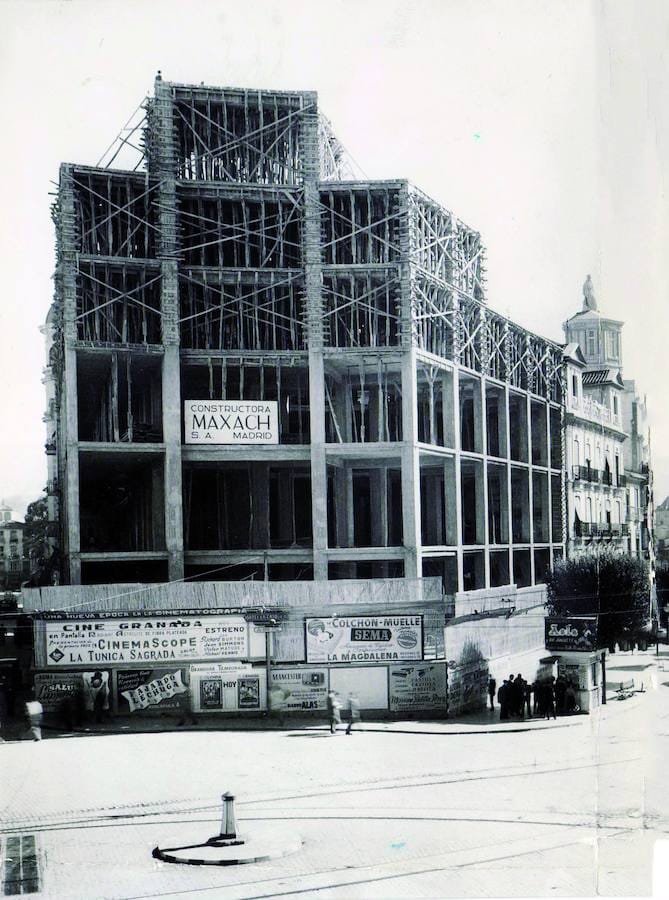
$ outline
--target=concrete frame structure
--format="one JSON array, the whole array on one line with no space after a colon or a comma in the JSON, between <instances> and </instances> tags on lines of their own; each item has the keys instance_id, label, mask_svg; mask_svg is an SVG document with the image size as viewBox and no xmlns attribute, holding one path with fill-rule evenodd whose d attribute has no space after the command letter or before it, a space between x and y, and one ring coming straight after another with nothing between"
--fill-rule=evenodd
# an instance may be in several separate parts
<instances>
[{"instance_id":1,"label":"concrete frame structure","mask_svg":"<svg viewBox=\"0 0 669 900\"><path fill-rule=\"evenodd\" d=\"M50 482L58 492L64 583L155 582L185 578L277 580L441 576L446 593L512 584L532 586L564 551L563 372L561 346L532 334L489 309L484 303L484 251L480 236L406 181L351 181L341 146L318 110L316 94L189 86L165 82L159 76L146 107L143 172L62 165L54 216L58 238L55 300L48 327L57 427L52 449L58 464ZM185 399L274 400L279 404L279 446L187 446L181 419Z\"/></svg>"}]
</instances>

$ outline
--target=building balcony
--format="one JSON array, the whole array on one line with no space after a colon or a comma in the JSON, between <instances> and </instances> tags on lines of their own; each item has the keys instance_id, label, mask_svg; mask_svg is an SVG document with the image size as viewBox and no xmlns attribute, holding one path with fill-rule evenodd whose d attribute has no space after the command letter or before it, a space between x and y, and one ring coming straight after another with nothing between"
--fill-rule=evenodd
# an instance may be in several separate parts
<instances>
[{"instance_id":1,"label":"building balcony","mask_svg":"<svg viewBox=\"0 0 669 900\"><path fill-rule=\"evenodd\" d=\"M590 399L584 398L581 404L581 411L583 415L592 421L618 429L622 429L622 420L620 414L613 414L609 408Z\"/></svg>"},{"instance_id":2,"label":"building balcony","mask_svg":"<svg viewBox=\"0 0 669 900\"><path fill-rule=\"evenodd\" d=\"M625 537L629 535L629 525L622 523L613 523L587 522L579 521L574 524L574 533L576 537L611 538Z\"/></svg>"},{"instance_id":3,"label":"building balcony","mask_svg":"<svg viewBox=\"0 0 669 900\"><path fill-rule=\"evenodd\" d=\"M600 470L594 469L589 465L583 466L579 465L573 467L573 479L586 481L594 483L599 483L601 474Z\"/></svg>"}]
</instances>

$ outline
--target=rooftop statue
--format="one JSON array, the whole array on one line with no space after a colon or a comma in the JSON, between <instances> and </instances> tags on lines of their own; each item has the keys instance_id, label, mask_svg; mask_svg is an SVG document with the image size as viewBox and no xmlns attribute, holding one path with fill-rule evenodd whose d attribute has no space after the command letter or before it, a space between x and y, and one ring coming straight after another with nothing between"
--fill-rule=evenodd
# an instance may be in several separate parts
<instances>
[{"instance_id":1,"label":"rooftop statue","mask_svg":"<svg viewBox=\"0 0 669 900\"><path fill-rule=\"evenodd\" d=\"M590 274L588 274L583 286L583 294L584 298L583 311L597 311L597 304L594 292L592 280Z\"/></svg>"}]
</instances>

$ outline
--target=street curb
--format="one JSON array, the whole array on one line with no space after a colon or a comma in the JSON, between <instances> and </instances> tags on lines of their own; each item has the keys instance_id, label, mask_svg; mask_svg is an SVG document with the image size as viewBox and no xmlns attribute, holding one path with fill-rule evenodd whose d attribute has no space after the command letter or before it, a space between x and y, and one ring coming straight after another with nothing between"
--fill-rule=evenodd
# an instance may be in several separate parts
<instances>
[{"instance_id":1,"label":"street curb","mask_svg":"<svg viewBox=\"0 0 669 900\"><path fill-rule=\"evenodd\" d=\"M321 726L300 728L287 726L274 726L266 728L251 728L238 725L230 726L210 726L179 728L173 727L146 729L135 728L127 729L78 731L52 734L42 740L67 739L85 737L124 736L134 735L204 733L274 733L278 732L329 733L329 726ZM537 723L532 726L487 728L456 730L447 729L441 730L426 730L418 728L367 727L363 725L352 733L409 734L444 736L457 736L468 735L525 733L571 727L588 719L586 715L568 716L569 720L547 725ZM33 742L27 739L4 740L4 744L23 744Z\"/></svg>"}]
</instances>

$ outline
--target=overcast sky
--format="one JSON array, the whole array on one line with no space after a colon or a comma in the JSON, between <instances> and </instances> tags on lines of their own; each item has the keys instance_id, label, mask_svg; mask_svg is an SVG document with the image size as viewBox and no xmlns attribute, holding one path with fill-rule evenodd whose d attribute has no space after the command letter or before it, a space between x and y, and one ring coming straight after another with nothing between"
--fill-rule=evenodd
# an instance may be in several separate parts
<instances>
[{"instance_id":1,"label":"overcast sky","mask_svg":"<svg viewBox=\"0 0 669 900\"><path fill-rule=\"evenodd\" d=\"M493 308L547 337L562 341L562 322L581 307L583 280L591 272L601 312L623 322L624 377L635 379L650 401L657 501L669 493L669 419L664 395L669 379L667 275L669 112L667 108L669 5L663 0L499 0L381 0L302 0L229 2L120 0L57 2L0 0L0 94L3 116L0 169L0 273L0 366L2 371L0 493L20 516L45 485L41 325L51 304L54 239L49 208L60 161L94 164L153 85L158 68L167 80L247 87L318 90L321 110L369 178L408 178L481 233L488 251L488 302Z\"/></svg>"}]
</instances>

